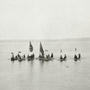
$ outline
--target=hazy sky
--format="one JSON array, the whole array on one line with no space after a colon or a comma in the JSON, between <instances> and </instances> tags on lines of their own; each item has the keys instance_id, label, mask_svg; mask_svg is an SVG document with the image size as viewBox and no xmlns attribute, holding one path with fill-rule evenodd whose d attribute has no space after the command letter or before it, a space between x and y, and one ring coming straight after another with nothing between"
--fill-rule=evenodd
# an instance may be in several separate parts
<instances>
[{"instance_id":1,"label":"hazy sky","mask_svg":"<svg viewBox=\"0 0 90 90\"><path fill-rule=\"evenodd\" d=\"M53 39L70 38L77 38L86 37L90 37L90 0L0 0L0 39Z\"/></svg>"}]
</instances>

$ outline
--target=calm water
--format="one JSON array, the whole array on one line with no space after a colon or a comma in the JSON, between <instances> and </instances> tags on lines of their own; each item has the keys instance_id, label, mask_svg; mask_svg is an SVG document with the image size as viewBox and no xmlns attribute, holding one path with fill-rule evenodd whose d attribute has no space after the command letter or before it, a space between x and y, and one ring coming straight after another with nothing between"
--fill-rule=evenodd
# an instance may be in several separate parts
<instances>
[{"instance_id":1,"label":"calm water","mask_svg":"<svg viewBox=\"0 0 90 90\"><path fill-rule=\"evenodd\" d=\"M44 49L48 49L49 51L54 53L55 59L52 61L47 62L43 62L38 60L30 61L29 62L27 61L17 62L19 61L11 62L10 59L12 50L16 55L19 50L26 54L30 53L29 52L28 48L29 42L27 41L1 41L0 44L0 90L90 90L90 41L64 41L60 40L62 41L42 41L42 42ZM62 64L58 59L60 55L60 49L62 49L64 54L65 52L68 56L68 60L66 62L62 62ZM73 59L73 55L75 54L74 48L76 48L79 50L75 53L80 53L79 52L82 54L82 60L80 61L74 62ZM32 43L34 47L34 52L36 57L38 56L39 52L39 41L32 41Z\"/></svg>"}]
</instances>

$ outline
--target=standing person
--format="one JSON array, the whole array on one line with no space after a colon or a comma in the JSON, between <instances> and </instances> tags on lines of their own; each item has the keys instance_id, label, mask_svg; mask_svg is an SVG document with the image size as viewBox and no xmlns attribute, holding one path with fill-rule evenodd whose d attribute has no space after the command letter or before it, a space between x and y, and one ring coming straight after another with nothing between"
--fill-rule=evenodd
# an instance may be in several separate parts
<instances>
[{"instance_id":1,"label":"standing person","mask_svg":"<svg viewBox=\"0 0 90 90\"><path fill-rule=\"evenodd\" d=\"M15 60L13 51L11 54L12 54L11 61L14 61Z\"/></svg>"},{"instance_id":2,"label":"standing person","mask_svg":"<svg viewBox=\"0 0 90 90\"><path fill-rule=\"evenodd\" d=\"M60 52L62 53L62 48Z\"/></svg>"},{"instance_id":3,"label":"standing person","mask_svg":"<svg viewBox=\"0 0 90 90\"><path fill-rule=\"evenodd\" d=\"M78 58L76 54L75 54L74 59L76 62Z\"/></svg>"},{"instance_id":4,"label":"standing person","mask_svg":"<svg viewBox=\"0 0 90 90\"><path fill-rule=\"evenodd\" d=\"M53 58L53 53L51 53L51 58Z\"/></svg>"},{"instance_id":5,"label":"standing person","mask_svg":"<svg viewBox=\"0 0 90 90\"><path fill-rule=\"evenodd\" d=\"M79 60L81 58L81 54L79 52L78 57Z\"/></svg>"},{"instance_id":6,"label":"standing person","mask_svg":"<svg viewBox=\"0 0 90 90\"><path fill-rule=\"evenodd\" d=\"M17 56L19 60L20 58L21 60L21 56L20 53L22 52L19 51Z\"/></svg>"},{"instance_id":7,"label":"standing person","mask_svg":"<svg viewBox=\"0 0 90 90\"><path fill-rule=\"evenodd\" d=\"M63 59L62 54L62 48L60 51L61 55L60 53L60 59Z\"/></svg>"},{"instance_id":8,"label":"standing person","mask_svg":"<svg viewBox=\"0 0 90 90\"><path fill-rule=\"evenodd\" d=\"M75 51L77 51L77 48L75 48Z\"/></svg>"},{"instance_id":9,"label":"standing person","mask_svg":"<svg viewBox=\"0 0 90 90\"><path fill-rule=\"evenodd\" d=\"M64 55L64 59L65 61L67 57L65 53Z\"/></svg>"}]
</instances>

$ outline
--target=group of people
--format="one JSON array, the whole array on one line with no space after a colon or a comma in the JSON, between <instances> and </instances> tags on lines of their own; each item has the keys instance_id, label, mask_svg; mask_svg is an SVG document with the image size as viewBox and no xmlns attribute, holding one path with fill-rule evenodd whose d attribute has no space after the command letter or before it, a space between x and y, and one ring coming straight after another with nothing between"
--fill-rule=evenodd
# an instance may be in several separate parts
<instances>
[{"instance_id":1,"label":"group of people","mask_svg":"<svg viewBox=\"0 0 90 90\"><path fill-rule=\"evenodd\" d=\"M53 58L53 54L52 52L50 56L50 54L46 55L46 58Z\"/></svg>"},{"instance_id":2,"label":"group of people","mask_svg":"<svg viewBox=\"0 0 90 90\"><path fill-rule=\"evenodd\" d=\"M39 58L42 58L40 59L45 58L53 58L54 56L52 52L50 56L50 54L43 55L39 54Z\"/></svg>"},{"instance_id":3,"label":"group of people","mask_svg":"<svg viewBox=\"0 0 90 90\"><path fill-rule=\"evenodd\" d=\"M34 53L30 55L27 55L28 62L30 60L33 60L35 56Z\"/></svg>"},{"instance_id":4,"label":"group of people","mask_svg":"<svg viewBox=\"0 0 90 90\"><path fill-rule=\"evenodd\" d=\"M60 55L60 60L62 61L67 59L67 55L65 53L64 56Z\"/></svg>"},{"instance_id":5,"label":"group of people","mask_svg":"<svg viewBox=\"0 0 90 90\"><path fill-rule=\"evenodd\" d=\"M25 54L21 55L23 54L19 51L17 55L14 55L13 51L12 53L11 51L12 56L11 57L11 61L17 60L21 61L26 59L30 60L34 59L35 56L34 53L30 55L28 53L27 57Z\"/></svg>"},{"instance_id":6,"label":"group of people","mask_svg":"<svg viewBox=\"0 0 90 90\"><path fill-rule=\"evenodd\" d=\"M61 52L60 59L60 61L65 61L67 59L67 55L66 54L62 55L62 50L59 52ZM79 53L74 55L74 60L76 61L81 59L81 54ZM75 53L77 50L77 48L75 48Z\"/></svg>"},{"instance_id":7,"label":"group of people","mask_svg":"<svg viewBox=\"0 0 90 90\"><path fill-rule=\"evenodd\" d=\"M16 56L15 57L13 52L10 54L12 54L11 61L17 60L21 61L22 60L28 59L28 61L31 60L33 60L35 57L34 53L31 54L26 56L24 53L22 56L20 50ZM45 58L49 59L54 57L53 53L49 54L43 55L39 55L39 58L43 59L41 58ZM61 49L60 53L61 51L60 58L59 57L60 61L65 61L67 59L67 55L66 54L62 54L62 50ZM81 54L79 53L74 55L74 60L76 61L81 59ZM77 51L76 47L75 50L76 51Z\"/></svg>"},{"instance_id":8,"label":"group of people","mask_svg":"<svg viewBox=\"0 0 90 90\"><path fill-rule=\"evenodd\" d=\"M74 60L76 61L81 59L81 55L80 52L77 56L75 53Z\"/></svg>"},{"instance_id":9,"label":"group of people","mask_svg":"<svg viewBox=\"0 0 90 90\"><path fill-rule=\"evenodd\" d=\"M17 60L21 61L19 60L25 60L26 56L24 55L26 54L20 55L21 52L19 51L17 55L15 57L13 52L10 54L12 54L11 61Z\"/></svg>"}]
</instances>

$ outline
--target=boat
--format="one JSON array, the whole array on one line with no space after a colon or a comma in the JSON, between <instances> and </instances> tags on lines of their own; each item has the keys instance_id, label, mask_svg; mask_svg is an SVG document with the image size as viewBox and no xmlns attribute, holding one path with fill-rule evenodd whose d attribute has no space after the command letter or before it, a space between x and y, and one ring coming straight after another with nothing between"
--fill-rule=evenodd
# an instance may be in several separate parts
<instances>
[{"instance_id":1,"label":"boat","mask_svg":"<svg viewBox=\"0 0 90 90\"><path fill-rule=\"evenodd\" d=\"M60 61L63 62L61 61L66 61L67 58L66 53L64 57L61 56L63 55L60 55Z\"/></svg>"},{"instance_id":2,"label":"boat","mask_svg":"<svg viewBox=\"0 0 90 90\"><path fill-rule=\"evenodd\" d=\"M81 54L79 52L78 57L75 53L74 60L75 61L82 59L81 58Z\"/></svg>"},{"instance_id":3,"label":"boat","mask_svg":"<svg viewBox=\"0 0 90 90\"><path fill-rule=\"evenodd\" d=\"M35 54L34 56L34 52L33 54L29 55L27 55L27 59L28 61L33 60L34 60ZM33 53L31 52L33 52L33 46L31 42L30 41L29 48L29 52Z\"/></svg>"},{"instance_id":4,"label":"boat","mask_svg":"<svg viewBox=\"0 0 90 90\"><path fill-rule=\"evenodd\" d=\"M45 57L45 56L43 47L41 41L40 44L40 49L39 60L41 60L48 61L53 60L53 56L49 57L51 56Z\"/></svg>"},{"instance_id":5,"label":"boat","mask_svg":"<svg viewBox=\"0 0 90 90\"><path fill-rule=\"evenodd\" d=\"M11 61L16 61L14 60L22 61L26 59L25 56L25 54L21 57L18 52L18 56L17 54L14 58L14 54L12 53Z\"/></svg>"}]
</instances>

